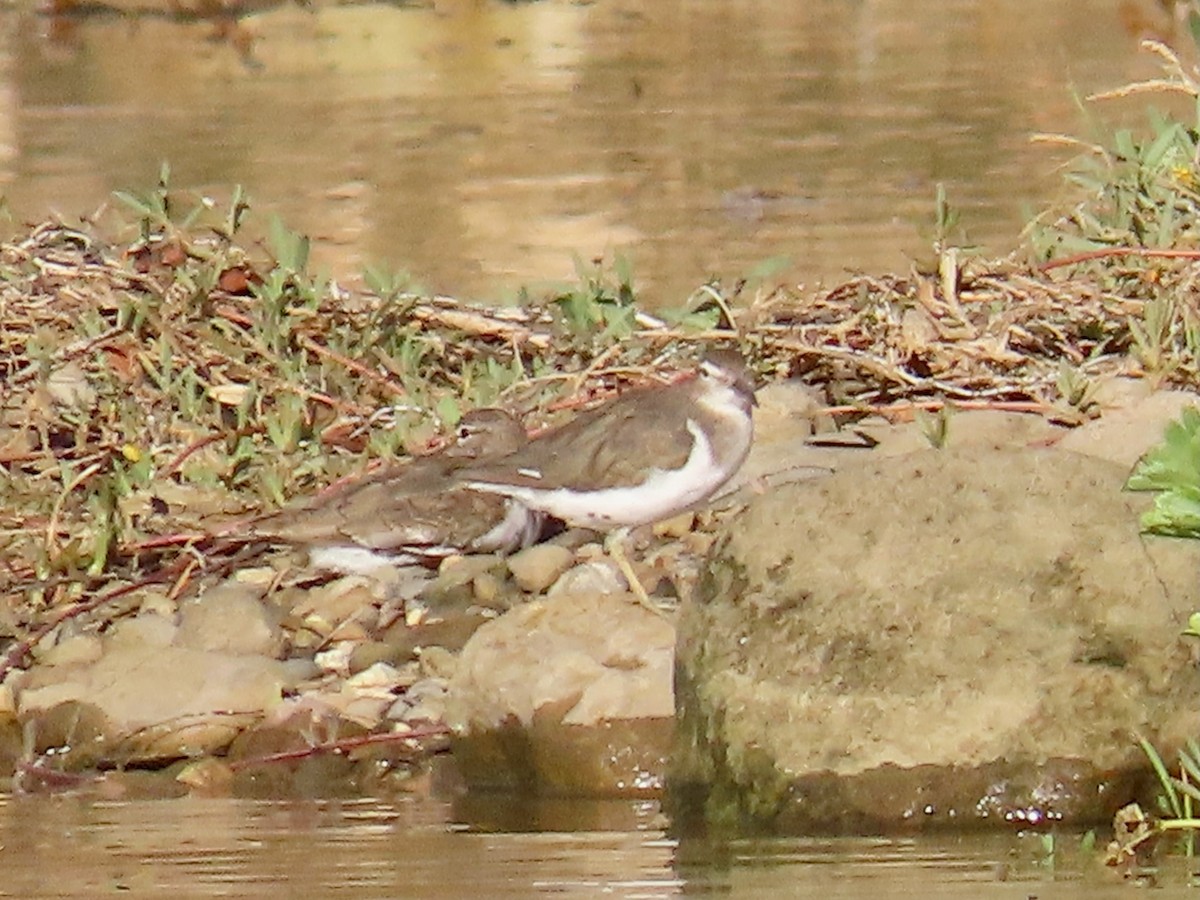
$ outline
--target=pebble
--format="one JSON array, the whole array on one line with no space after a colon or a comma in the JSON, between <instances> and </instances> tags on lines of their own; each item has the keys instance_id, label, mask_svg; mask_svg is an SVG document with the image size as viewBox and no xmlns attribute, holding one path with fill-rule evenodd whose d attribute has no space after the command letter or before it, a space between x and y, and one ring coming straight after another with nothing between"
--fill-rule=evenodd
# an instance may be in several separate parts
<instances>
[{"instance_id":1,"label":"pebble","mask_svg":"<svg viewBox=\"0 0 1200 900\"><path fill-rule=\"evenodd\" d=\"M541 593L551 586L568 569L575 557L574 551L566 547L553 544L540 544L528 548L508 558L508 567L518 585L528 593Z\"/></svg>"},{"instance_id":2,"label":"pebble","mask_svg":"<svg viewBox=\"0 0 1200 900\"><path fill-rule=\"evenodd\" d=\"M457 665L457 655L444 647L435 645L430 645L421 648L419 652L420 671L428 677L448 679L452 677Z\"/></svg>"},{"instance_id":3,"label":"pebble","mask_svg":"<svg viewBox=\"0 0 1200 900\"><path fill-rule=\"evenodd\" d=\"M374 591L376 584L364 576L348 576L336 580L327 585L303 592L292 611L305 627L323 638L328 638L342 622L364 611L373 611L379 599Z\"/></svg>"},{"instance_id":4,"label":"pebble","mask_svg":"<svg viewBox=\"0 0 1200 900\"><path fill-rule=\"evenodd\" d=\"M603 594L622 593L628 589L624 578L611 561L597 560L579 565L562 574L546 593L550 597L556 597L565 594Z\"/></svg>"},{"instance_id":5,"label":"pebble","mask_svg":"<svg viewBox=\"0 0 1200 900\"><path fill-rule=\"evenodd\" d=\"M481 605L494 605L500 595L501 581L489 572L478 574L473 580L472 585L475 598Z\"/></svg>"},{"instance_id":6,"label":"pebble","mask_svg":"<svg viewBox=\"0 0 1200 900\"><path fill-rule=\"evenodd\" d=\"M696 515L694 511L687 511L667 519L659 521L652 526L653 534L660 538L680 538L691 532L695 525Z\"/></svg>"}]
</instances>

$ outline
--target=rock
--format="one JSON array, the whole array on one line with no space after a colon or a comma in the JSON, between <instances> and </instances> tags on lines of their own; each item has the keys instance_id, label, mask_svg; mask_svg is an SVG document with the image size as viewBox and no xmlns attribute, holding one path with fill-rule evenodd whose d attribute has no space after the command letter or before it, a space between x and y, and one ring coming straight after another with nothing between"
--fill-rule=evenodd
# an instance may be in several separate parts
<instances>
[{"instance_id":1,"label":"rock","mask_svg":"<svg viewBox=\"0 0 1200 900\"><path fill-rule=\"evenodd\" d=\"M141 613L133 618L118 622L108 631L103 640L102 652L107 653L120 648L168 647L175 641L178 629L171 619L156 613Z\"/></svg>"},{"instance_id":2,"label":"rock","mask_svg":"<svg viewBox=\"0 0 1200 900\"><path fill-rule=\"evenodd\" d=\"M477 555L451 558L444 561L436 578L429 582L419 594L418 601L427 609L431 618L447 618L458 615L479 602L476 589L477 579L487 574L499 579L498 573L507 573L506 561L496 555ZM494 599L488 605L500 602Z\"/></svg>"},{"instance_id":3,"label":"rock","mask_svg":"<svg viewBox=\"0 0 1200 900\"><path fill-rule=\"evenodd\" d=\"M519 587L528 593L541 593L551 586L572 563L575 555L572 549L554 544L538 544L519 552L508 558L508 567Z\"/></svg>"},{"instance_id":4,"label":"rock","mask_svg":"<svg viewBox=\"0 0 1200 900\"><path fill-rule=\"evenodd\" d=\"M718 496L725 496L761 479L794 470L825 469L835 466L840 451L809 445L815 422L822 419L820 395L811 387L794 380L766 385L757 392L758 405L754 411L755 436L748 458L735 476L718 491Z\"/></svg>"},{"instance_id":5,"label":"rock","mask_svg":"<svg viewBox=\"0 0 1200 900\"><path fill-rule=\"evenodd\" d=\"M178 782L187 786L192 794L202 796L228 797L231 793L234 779L234 774L231 768L225 761L210 757L187 764L175 777Z\"/></svg>"},{"instance_id":6,"label":"rock","mask_svg":"<svg viewBox=\"0 0 1200 900\"><path fill-rule=\"evenodd\" d=\"M689 511L675 515L670 518L656 522L652 525L652 531L655 537L662 538L680 539L691 532L695 525L696 516L694 511Z\"/></svg>"},{"instance_id":7,"label":"rock","mask_svg":"<svg viewBox=\"0 0 1200 900\"><path fill-rule=\"evenodd\" d=\"M351 640L331 645L326 649L316 653L313 659L318 668L326 672L342 677L347 677L350 673L351 659L357 644Z\"/></svg>"},{"instance_id":8,"label":"rock","mask_svg":"<svg viewBox=\"0 0 1200 900\"><path fill-rule=\"evenodd\" d=\"M353 575L339 578L326 585L305 591L296 591L291 613L302 623L304 628L319 636L323 642L344 622L353 618L365 617L372 621L376 618L376 607L382 601L380 584L367 576Z\"/></svg>"},{"instance_id":9,"label":"rock","mask_svg":"<svg viewBox=\"0 0 1200 900\"><path fill-rule=\"evenodd\" d=\"M447 680L452 677L458 662L456 655L444 647L434 646L423 647L419 655L420 670L423 675Z\"/></svg>"},{"instance_id":10,"label":"rock","mask_svg":"<svg viewBox=\"0 0 1200 900\"><path fill-rule=\"evenodd\" d=\"M447 694L447 683L441 678L426 678L412 685L405 694L392 705L387 714L388 719L413 723L439 723L444 720Z\"/></svg>"},{"instance_id":11,"label":"rock","mask_svg":"<svg viewBox=\"0 0 1200 900\"><path fill-rule=\"evenodd\" d=\"M1039 415L991 410L951 410L946 415L943 448L957 450L972 447L996 448L1001 447L1043 446L1054 443L1068 433L1066 429L1055 425ZM897 456L933 448L929 430L937 415L931 412L926 420L916 419L900 425L882 424L877 428L866 427L861 429L880 441L870 456ZM858 452L857 456L861 461L863 454Z\"/></svg>"},{"instance_id":12,"label":"rock","mask_svg":"<svg viewBox=\"0 0 1200 900\"><path fill-rule=\"evenodd\" d=\"M1128 405L1106 411L1102 417L1089 422L1066 435L1059 444L1061 448L1115 461L1129 469L1149 450L1161 443L1167 425L1180 416L1184 409L1200 405L1200 400L1195 393L1179 391L1161 391L1140 399L1135 392Z\"/></svg>"},{"instance_id":13,"label":"rock","mask_svg":"<svg viewBox=\"0 0 1200 900\"><path fill-rule=\"evenodd\" d=\"M338 683L333 690L320 692L319 702L329 709L335 711L342 720L352 722L366 729L372 729L381 722L385 714L394 701L397 690L408 684L407 676L386 663L377 663L369 668Z\"/></svg>"},{"instance_id":14,"label":"rock","mask_svg":"<svg viewBox=\"0 0 1200 900\"><path fill-rule=\"evenodd\" d=\"M459 651L481 625L495 619L495 613L486 614L481 611L470 611L455 616L410 626L403 622L396 623L389 627L380 638L388 653L379 652L377 660L400 664L416 659L422 648L433 646L443 647L452 651Z\"/></svg>"},{"instance_id":15,"label":"rock","mask_svg":"<svg viewBox=\"0 0 1200 900\"><path fill-rule=\"evenodd\" d=\"M789 485L754 500L722 533L694 600L682 605L676 681L681 735L672 775L682 819L700 813L711 823L752 822L791 831L1064 820L1081 823L1107 819L1148 772L1133 734L1144 734L1167 754L1194 730L1194 699L1200 686L1195 648L1178 634L1200 599L1195 577L1200 551L1196 543L1149 539L1137 533L1142 499L1122 492L1126 467L1062 451L969 448L876 460L817 481Z\"/></svg>"},{"instance_id":16,"label":"rock","mask_svg":"<svg viewBox=\"0 0 1200 900\"><path fill-rule=\"evenodd\" d=\"M373 640L368 640L356 644L351 653L349 663L349 671L352 675L369 668L375 664L381 662L391 664L404 661L397 658L393 648L385 642Z\"/></svg>"},{"instance_id":17,"label":"rock","mask_svg":"<svg viewBox=\"0 0 1200 900\"><path fill-rule=\"evenodd\" d=\"M54 666L91 663L96 661L102 655L102 641L98 635L82 634L68 637L38 655L38 662L43 665Z\"/></svg>"},{"instance_id":18,"label":"rock","mask_svg":"<svg viewBox=\"0 0 1200 900\"><path fill-rule=\"evenodd\" d=\"M629 588L614 562L607 560L595 560L574 567L562 575L551 587L547 593L549 597L595 594L622 594Z\"/></svg>"},{"instance_id":19,"label":"rock","mask_svg":"<svg viewBox=\"0 0 1200 900\"><path fill-rule=\"evenodd\" d=\"M258 587L233 581L227 581L207 591L196 599L181 604L179 611L180 620L175 641L178 645L198 650L214 650L236 655L280 656L285 638L278 624L278 616L261 602L263 591Z\"/></svg>"},{"instance_id":20,"label":"rock","mask_svg":"<svg viewBox=\"0 0 1200 900\"><path fill-rule=\"evenodd\" d=\"M266 797L297 796L301 797L351 795L361 793L361 754L324 752L319 745L362 737L367 733L363 726L342 719L321 704L306 702L285 703L281 715L272 717L240 733L229 747L228 760L234 771L232 791L235 796Z\"/></svg>"},{"instance_id":21,"label":"rock","mask_svg":"<svg viewBox=\"0 0 1200 900\"><path fill-rule=\"evenodd\" d=\"M499 602L501 595L502 583L492 572L485 572L476 576L472 582L472 589L475 600L479 605L490 607L495 605Z\"/></svg>"},{"instance_id":22,"label":"rock","mask_svg":"<svg viewBox=\"0 0 1200 900\"><path fill-rule=\"evenodd\" d=\"M671 683L674 630L668 622L634 603L628 595L566 595L527 604L480 628L463 651L446 696L446 721L456 732L455 755L467 782L472 786L562 792L592 796L656 794L660 788L673 725L674 708Z\"/></svg>"},{"instance_id":23,"label":"rock","mask_svg":"<svg viewBox=\"0 0 1200 900\"><path fill-rule=\"evenodd\" d=\"M171 645L177 629L168 621L156 615L144 615L118 624L102 641L102 655L94 662L55 666L39 666L30 671L17 698L19 719L44 735L57 729L48 725L47 713L62 704L86 704L98 717L89 730L93 735L91 751L95 758L143 759L195 755L220 749L246 724L241 715L252 719L280 701L282 690L293 682L288 665L273 660Z\"/></svg>"}]
</instances>

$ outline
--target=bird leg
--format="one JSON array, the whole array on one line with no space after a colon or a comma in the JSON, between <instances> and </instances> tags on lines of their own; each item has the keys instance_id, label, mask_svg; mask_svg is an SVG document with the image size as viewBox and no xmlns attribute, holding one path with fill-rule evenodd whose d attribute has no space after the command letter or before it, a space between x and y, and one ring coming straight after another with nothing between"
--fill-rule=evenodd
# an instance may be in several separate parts
<instances>
[{"instance_id":1,"label":"bird leg","mask_svg":"<svg viewBox=\"0 0 1200 900\"><path fill-rule=\"evenodd\" d=\"M625 551L625 545L631 530L627 527L621 527L609 532L604 541L604 549L608 556L614 561L627 583L630 591L641 606L661 617L667 618L667 613L651 599L635 573Z\"/></svg>"}]
</instances>

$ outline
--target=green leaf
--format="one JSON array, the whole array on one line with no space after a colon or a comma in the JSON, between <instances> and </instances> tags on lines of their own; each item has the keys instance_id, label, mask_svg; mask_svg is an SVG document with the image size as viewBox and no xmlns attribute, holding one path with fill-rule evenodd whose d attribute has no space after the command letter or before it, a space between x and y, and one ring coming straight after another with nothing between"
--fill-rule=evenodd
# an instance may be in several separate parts
<instances>
[{"instance_id":1,"label":"green leaf","mask_svg":"<svg viewBox=\"0 0 1200 900\"><path fill-rule=\"evenodd\" d=\"M453 395L445 394L436 402L436 411L438 419L448 427L455 427L462 416L462 412L458 400Z\"/></svg>"},{"instance_id":2,"label":"green leaf","mask_svg":"<svg viewBox=\"0 0 1200 900\"><path fill-rule=\"evenodd\" d=\"M280 266L290 273L299 274L304 272L308 262L310 242L308 237L288 229L277 214L270 218L269 229L269 240L271 252Z\"/></svg>"},{"instance_id":3,"label":"green leaf","mask_svg":"<svg viewBox=\"0 0 1200 900\"><path fill-rule=\"evenodd\" d=\"M1183 410L1179 420L1169 423L1165 430L1163 443L1151 450L1139 460L1127 483L1127 489L1135 491L1158 490L1166 491L1181 490L1191 485L1200 497L1200 411L1193 407Z\"/></svg>"},{"instance_id":4,"label":"green leaf","mask_svg":"<svg viewBox=\"0 0 1200 900\"><path fill-rule=\"evenodd\" d=\"M114 197L141 216L148 219L165 219L165 211L160 204L154 202L155 198L144 198L127 191L114 191Z\"/></svg>"},{"instance_id":5,"label":"green leaf","mask_svg":"<svg viewBox=\"0 0 1200 900\"><path fill-rule=\"evenodd\" d=\"M1193 538L1200 537L1200 497L1187 497L1177 490L1163 493L1156 498L1152 509L1143 514L1141 524L1144 531L1167 536Z\"/></svg>"},{"instance_id":6,"label":"green leaf","mask_svg":"<svg viewBox=\"0 0 1200 900\"><path fill-rule=\"evenodd\" d=\"M1147 169L1157 169L1167 160L1168 152L1176 142L1180 127L1176 125L1164 126L1162 131L1144 153L1143 164Z\"/></svg>"},{"instance_id":7,"label":"green leaf","mask_svg":"<svg viewBox=\"0 0 1200 900\"><path fill-rule=\"evenodd\" d=\"M1155 772L1171 812L1177 819L1184 815L1179 795L1175 789L1174 779L1170 776L1161 757L1155 748L1143 737L1139 736L1137 740Z\"/></svg>"},{"instance_id":8,"label":"green leaf","mask_svg":"<svg viewBox=\"0 0 1200 900\"><path fill-rule=\"evenodd\" d=\"M1200 612L1194 612L1189 616L1186 628L1180 634L1191 637L1200 637ZM1200 776L1196 779L1200 783Z\"/></svg>"}]
</instances>

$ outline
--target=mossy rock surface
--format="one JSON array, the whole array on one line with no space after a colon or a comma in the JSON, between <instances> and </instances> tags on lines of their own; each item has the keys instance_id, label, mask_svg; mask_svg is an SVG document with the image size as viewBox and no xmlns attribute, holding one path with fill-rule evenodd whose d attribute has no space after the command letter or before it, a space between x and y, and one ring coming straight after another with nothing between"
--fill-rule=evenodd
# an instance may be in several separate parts
<instances>
[{"instance_id":1,"label":"mossy rock surface","mask_svg":"<svg viewBox=\"0 0 1200 900\"><path fill-rule=\"evenodd\" d=\"M1196 645L1179 634L1200 602L1200 551L1193 543L1143 537L1137 527L1144 499L1121 491L1127 468L1060 450L967 448L876 460L820 480L786 485L754 501L718 541L696 599L681 611L675 692L682 725L672 779L685 814L700 812L711 822L808 831L1047 820L1099 821L1128 799L1147 768L1133 737L1144 734L1168 753L1194 731Z\"/></svg>"}]
</instances>

